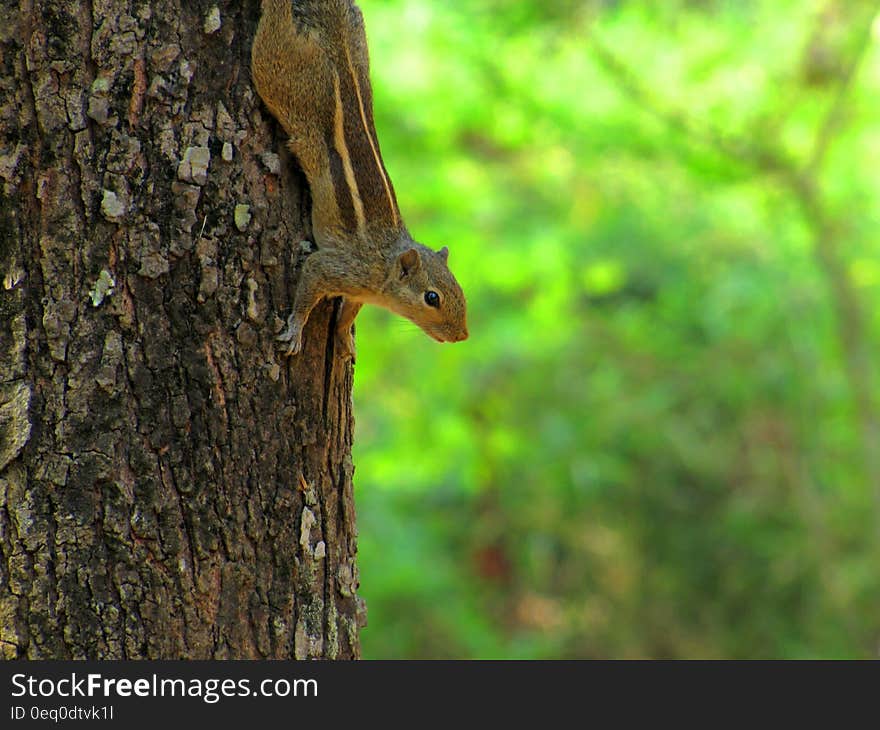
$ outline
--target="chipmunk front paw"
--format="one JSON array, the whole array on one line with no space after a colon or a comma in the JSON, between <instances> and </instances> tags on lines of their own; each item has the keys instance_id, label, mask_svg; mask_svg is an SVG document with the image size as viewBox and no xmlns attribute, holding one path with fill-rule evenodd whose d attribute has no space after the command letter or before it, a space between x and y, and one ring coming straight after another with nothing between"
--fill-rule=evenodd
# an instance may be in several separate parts
<instances>
[{"instance_id":1,"label":"chipmunk front paw","mask_svg":"<svg viewBox=\"0 0 880 730\"><path fill-rule=\"evenodd\" d=\"M336 334L336 347L337 351L344 360L350 359L354 363L356 356L356 351L353 333L350 327L343 331L337 329Z\"/></svg>"},{"instance_id":2,"label":"chipmunk front paw","mask_svg":"<svg viewBox=\"0 0 880 730\"><path fill-rule=\"evenodd\" d=\"M284 331L276 337L276 341L280 343L286 343L285 352L285 356L292 356L298 354L302 348L302 326L297 324L292 314Z\"/></svg>"}]
</instances>

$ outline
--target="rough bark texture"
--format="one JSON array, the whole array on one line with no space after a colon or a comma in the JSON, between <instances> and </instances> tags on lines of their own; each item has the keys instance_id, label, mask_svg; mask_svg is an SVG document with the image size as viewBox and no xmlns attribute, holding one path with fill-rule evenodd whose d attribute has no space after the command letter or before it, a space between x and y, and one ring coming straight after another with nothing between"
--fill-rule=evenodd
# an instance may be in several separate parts
<instances>
[{"instance_id":1,"label":"rough bark texture","mask_svg":"<svg viewBox=\"0 0 880 730\"><path fill-rule=\"evenodd\" d=\"M318 308L309 320L304 353L289 362L278 354L273 341L289 308L304 250L297 244L306 232L304 188L250 82L247 59L259 12L258 1L237 2L21 0L18 7L6 0L0 7L0 630L0 656L8 658L146 658L357 657L362 605L357 597L356 537L351 478L351 370L332 351L332 302Z\"/></svg>"}]
</instances>

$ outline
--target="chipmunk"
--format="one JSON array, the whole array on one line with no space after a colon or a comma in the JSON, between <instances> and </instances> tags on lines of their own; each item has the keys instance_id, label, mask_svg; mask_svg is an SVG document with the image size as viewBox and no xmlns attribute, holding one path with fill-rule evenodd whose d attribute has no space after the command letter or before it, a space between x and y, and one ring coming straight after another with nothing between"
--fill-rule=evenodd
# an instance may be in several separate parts
<instances>
[{"instance_id":1,"label":"chipmunk","mask_svg":"<svg viewBox=\"0 0 880 730\"><path fill-rule=\"evenodd\" d=\"M263 0L261 16L252 50L252 75L258 93L289 136L288 146L301 165L311 190L313 232L317 250L306 258L286 328L278 338L291 356L301 351L303 329L313 307L324 297L343 296L336 327L336 340L343 356L355 356L351 326L363 303L378 304L416 323L429 335L442 343L467 339L465 295L448 267L448 248L435 251L413 240L401 218L393 186L383 163L374 126L367 43L361 10L350 0Z\"/></svg>"}]
</instances>

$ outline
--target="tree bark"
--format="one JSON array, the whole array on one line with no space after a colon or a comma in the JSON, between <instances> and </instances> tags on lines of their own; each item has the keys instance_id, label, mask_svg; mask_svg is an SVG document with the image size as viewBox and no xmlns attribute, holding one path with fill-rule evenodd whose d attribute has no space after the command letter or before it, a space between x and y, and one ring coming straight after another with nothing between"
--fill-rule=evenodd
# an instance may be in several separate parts
<instances>
[{"instance_id":1,"label":"tree bark","mask_svg":"<svg viewBox=\"0 0 880 730\"><path fill-rule=\"evenodd\" d=\"M0 423L0 656L7 658L356 658L363 605L357 596L356 535L352 490L351 367L333 354L333 302L319 306L310 318L302 354L286 361L273 343L288 310L305 250L298 242L309 233L307 191L250 82L249 54L260 2L184 2L180 0L21 0L19 7L0 6Z\"/></svg>"}]
</instances>

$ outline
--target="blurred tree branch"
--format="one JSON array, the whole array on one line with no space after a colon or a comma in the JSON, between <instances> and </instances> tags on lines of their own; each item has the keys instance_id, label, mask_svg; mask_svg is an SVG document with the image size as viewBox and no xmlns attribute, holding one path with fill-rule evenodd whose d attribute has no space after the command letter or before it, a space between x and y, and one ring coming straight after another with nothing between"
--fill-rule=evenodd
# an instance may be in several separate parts
<instances>
[{"instance_id":1,"label":"blurred tree branch","mask_svg":"<svg viewBox=\"0 0 880 730\"><path fill-rule=\"evenodd\" d=\"M852 396L858 414L865 475L874 494L880 519L880 418L876 396L874 350L858 292L852 281L845 258L840 252L839 241L845 214L832 213L822 190L822 169L833 143L844 126L844 118L850 91L870 45L872 24L880 11L880 3L872 0L848 6L855 17L848 23L853 41L849 57L840 64L832 81L834 88L828 109L817 128L811 150L805 162L799 160L785 149L780 141L767 140L762 133L731 133L694 118L688 111L671 107L659 99L629 66L594 33L590 36L593 54L600 65L632 102L690 140L710 148L731 160L748 165L755 173L779 176L799 205L811 231L813 255L828 283L837 324L838 337ZM832 1L828 12L842 13L842 6ZM879 518L876 538L880 539L880 522Z\"/></svg>"},{"instance_id":2,"label":"blurred tree branch","mask_svg":"<svg viewBox=\"0 0 880 730\"><path fill-rule=\"evenodd\" d=\"M841 345L851 389L859 417L866 475L873 490L880 517L880 415L876 398L875 367L871 336L865 321L863 306L838 246L841 220L831 212L821 192L822 168L837 134L844 127L844 113L851 88L870 45L873 21L880 11L880 3L870 3L870 12L854 24L857 42L850 58L839 76L830 105L817 131L812 151L805 166L793 180L793 190L813 231L813 248L814 254L828 281L832 294ZM880 522L876 537L880 538Z\"/></svg>"},{"instance_id":3,"label":"blurred tree branch","mask_svg":"<svg viewBox=\"0 0 880 730\"><path fill-rule=\"evenodd\" d=\"M600 65L617 84L620 89L633 103L685 137L724 155L734 161L745 164L754 170L766 173L790 175L796 164L781 147L772 147L763 144L753 137L747 137L718 129L703 120L697 120L687 111L670 107L655 96L634 71L593 33L590 38L593 54Z\"/></svg>"}]
</instances>

